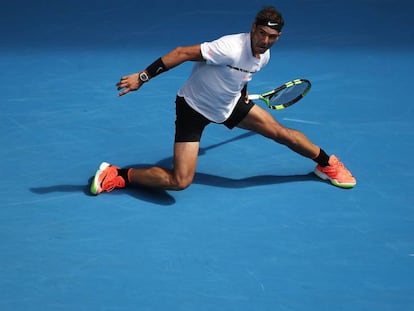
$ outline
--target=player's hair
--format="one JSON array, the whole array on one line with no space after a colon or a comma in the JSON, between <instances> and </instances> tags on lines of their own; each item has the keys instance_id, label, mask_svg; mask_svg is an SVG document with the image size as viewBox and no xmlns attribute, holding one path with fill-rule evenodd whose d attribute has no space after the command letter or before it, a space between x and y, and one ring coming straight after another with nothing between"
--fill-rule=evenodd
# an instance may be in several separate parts
<instances>
[{"instance_id":1,"label":"player's hair","mask_svg":"<svg viewBox=\"0 0 414 311\"><path fill-rule=\"evenodd\" d=\"M280 30L284 25L284 20L281 13L274 7L272 6L267 6L260 10L257 14L255 20L255 25L263 24L263 21L268 21L277 22L279 26Z\"/></svg>"}]
</instances>

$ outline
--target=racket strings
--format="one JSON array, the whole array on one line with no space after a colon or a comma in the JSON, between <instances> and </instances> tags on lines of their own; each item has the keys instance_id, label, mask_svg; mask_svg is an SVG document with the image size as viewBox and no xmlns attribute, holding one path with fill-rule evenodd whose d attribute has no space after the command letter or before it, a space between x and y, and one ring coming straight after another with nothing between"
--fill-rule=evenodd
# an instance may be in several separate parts
<instances>
[{"instance_id":1,"label":"racket strings","mask_svg":"<svg viewBox=\"0 0 414 311\"><path fill-rule=\"evenodd\" d=\"M285 104L290 102L296 99L301 96L306 89L307 85L303 84L297 84L290 87L288 87L280 91L273 95L270 99L270 103L273 105Z\"/></svg>"}]
</instances>

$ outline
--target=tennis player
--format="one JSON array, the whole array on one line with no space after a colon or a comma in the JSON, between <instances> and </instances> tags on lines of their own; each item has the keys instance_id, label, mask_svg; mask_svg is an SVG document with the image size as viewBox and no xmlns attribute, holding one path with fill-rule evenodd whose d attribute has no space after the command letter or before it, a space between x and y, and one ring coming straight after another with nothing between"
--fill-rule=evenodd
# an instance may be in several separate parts
<instances>
[{"instance_id":1,"label":"tennis player","mask_svg":"<svg viewBox=\"0 0 414 311\"><path fill-rule=\"evenodd\" d=\"M117 85L119 97L136 90L151 79L187 61L194 61L193 71L185 84L180 88L176 97L176 117L173 170L156 166L141 169L131 168L120 168L105 162L101 163L91 184L90 191L94 195L130 186L139 186L160 188L170 190L183 190L191 184L195 175L200 141L204 128L211 123L222 124L230 129L237 127L255 132L278 143L286 146L295 152L316 162L315 174L322 179L330 181L333 185L344 188L353 188L356 184L356 180L335 155L329 155L322 149L313 143L301 132L285 127L275 120L271 114L247 98L247 85L254 75L269 62L270 56L269 50L282 34L284 21L280 12L273 7L267 7L258 12L249 32L224 36L214 41L183 47L178 47L156 60L143 71L122 77Z\"/></svg>"}]
</instances>

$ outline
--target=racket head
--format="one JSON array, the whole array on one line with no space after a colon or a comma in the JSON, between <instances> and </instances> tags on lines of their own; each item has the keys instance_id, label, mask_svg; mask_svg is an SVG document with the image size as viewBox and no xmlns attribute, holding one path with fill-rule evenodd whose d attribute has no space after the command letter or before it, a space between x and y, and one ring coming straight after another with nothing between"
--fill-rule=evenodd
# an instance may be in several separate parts
<instances>
[{"instance_id":1,"label":"racket head","mask_svg":"<svg viewBox=\"0 0 414 311\"><path fill-rule=\"evenodd\" d=\"M288 82L269 92L260 95L261 99L265 101L267 105L270 109L280 110L288 107L294 104L304 97L309 91L311 87L311 82L307 79L295 79Z\"/></svg>"}]
</instances>

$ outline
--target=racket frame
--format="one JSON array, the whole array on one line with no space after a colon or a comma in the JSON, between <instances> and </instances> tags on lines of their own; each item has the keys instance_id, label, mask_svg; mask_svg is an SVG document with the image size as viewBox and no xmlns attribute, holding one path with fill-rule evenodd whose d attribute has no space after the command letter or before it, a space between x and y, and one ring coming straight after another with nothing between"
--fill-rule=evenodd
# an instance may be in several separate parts
<instances>
[{"instance_id":1,"label":"racket frame","mask_svg":"<svg viewBox=\"0 0 414 311\"><path fill-rule=\"evenodd\" d=\"M297 102L305 96L309 91L311 87L311 82L307 79L294 79L268 92L260 94L254 94L247 96L251 100L255 100L259 99L265 102L269 109L278 110L284 109L292 105ZM288 88L297 85L304 83L308 85L307 86L302 93L293 99L286 103L274 105L271 104L271 100L273 96L274 96L281 91Z\"/></svg>"}]
</instances>

